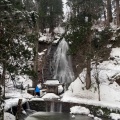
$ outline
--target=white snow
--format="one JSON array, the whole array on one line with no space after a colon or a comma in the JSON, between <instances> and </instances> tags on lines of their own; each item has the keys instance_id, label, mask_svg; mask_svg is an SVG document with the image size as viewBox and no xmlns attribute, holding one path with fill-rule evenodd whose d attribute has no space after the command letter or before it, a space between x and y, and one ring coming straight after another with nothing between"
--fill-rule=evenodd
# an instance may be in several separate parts
<instances>
[{"instance_id":1,"label":"white snow","mask_svg":"<svg viewBox=\"0 0 120 120\"><path fill-rule=\"evenodd\" d=\"M88 114L89 117L94 118L94 115L90 114Z\"/></svg>"},{"instance_id":2,"label":"white snow","mask_svg":"<svg viewBox=\"0 0 120 120\"><path fill-rule=\"evenodd\" d=\"M61 100L61 101L66 102L75 103L84 104L96 106L101 106L101 108L106 108L115 110L119 110L120 112L120 103L118 102L119 103L113 102L101 101L95 100L85 99L78 97L80 96L74 96L71 92L71 96L70 93L68 93L70 92L66 93L65 94Z\"/></svg>"},{"instance_id":3,"label":"white snow","mask_svg":"<svg viewBox=\"0 0 120 120\"><path fill-rule=\"evenodd\" d=\"M115 57L116 59L120 60L120 48L112 48L112 50L110 54L111 57Z\"/></svg>"},{"instance_id":4,"label":"white snow","mask_svg":"<svg viewBox=\"0 0 120 120\"><path fill-rule=\"evenodd\" d=\"M63 89L62 85L59 85L58 88L58 94L60 94L63 90Z\"/></svg>"},{"instance_id":5,"label":"white snow","mask_svg":"<svg viewBox=\"0 0 120 120\"><path fill-rule=\"evenodd\" d=\"M70 108L70 113L73 114L77 114L88 115L90 113L89 109L88 109L84 107L79 106L75 106Z\"/></svg>"},{"instance_id":6,"label":"white snow","mask_svg":"<svg viewBox=\"0 0 120 120\"><path fill-rule=\"evenodd\" d=\"M20 98L20 97L28 99L35 97L27 93L27 88L25 91L17 90L19 89L14 89L12 90L8 91L10 92L5 93L6 98Z\"/></svg>"},{"instance_id":7,"label":"white snow","mask_svg":"<svg viewBox=\"0 0 120 120\"><path fill-rule=\"evenodd\" d=\"M59 81L57 80L48 80L43 84L48 85L58 85L59 83Z\"/></svg>"},{"instance_id":8,"label":"white snow","mask_svg":"<svg viewBox=\"0 0 120 120\"><path fill-rule=\"evenodd\" d=\"M39 41L49 43L53 42L54 43L58 43L59 40L61 35L65 32L65 29L62 27L59 26L55 28L54 31L55 34L54 37L50 34L52 33L49 33L49 29L47 27L46 32L47 33L39 33L40 35Z\"/></svg>"},{"instance_id":9,"label":"white snow","mask_svg":"<svg viewBox=\"0 0 120 120\"><path fill-rule=\"evenodd\" d=\"M114 120L119 120L120 118L120 114L112 113L110 113L110 118Z\"/></svg>"},{"instance_id":10,"label":"white snow","mask_svg":"<svg viewBox=\"0 0 120 120\"><path fill-rule=\"evenodd\" d=\"M4 120L15 120L15 116L7 112L5 112L4 115Z\"/></svg>"},{"instance_id":11,"label":"white snow","mask_svg":"<svg viewBox=\"0 0 120 120\"><path fill-rule=\"evenodd\" d=\"M118 102L119 104L120 100L120 86L114 81L114 77L112 76L116 76L119 77L120 69L120 65L119 67L120 62L120 58L119 60L120 54L120 48L113 48L110 54L110 57L114 57L115 59L116 60L112 60L104 61L97 66L98 69L96 70L94 62L92 65L91 76L92 74L92 85L90 89L88 90L86 90L85 85L86 85L85 82L86 69L83 70L83 72L81 72L78 78L73 82L71 84L69 87L69 91L71 91L74 96L79 96L81 98L95 100L99 101L98 100L98 93L97 86L95 78L96 73L98 72L99 76L100 86L100 97L102 102L104 101L115 102L113 103Z\"/></svg>"},{"instance_id":12,"label":"white snow","mask_svg":"<svg viewBox=\"0 0 120 120\"><path fill-rule=\"evenodd\" d=\"M30 99L30 101L44 101L44 99L42 98L34 98Z\"/></svg>"},{"instance_id":13,"label":"white snow","mask_svg":"<svg viewBox=\"0 0 120 120\"><path fill-rule=\"evenodd\" d=\"M5 100L5 105L4 110L6 111L12 107L13 106L17 106L18 104L18 100L21 99L22 99L22 104L23 104L28 100L24 98L10 98L12 99Z\"/></svg>"},{"instance_id":14,"label":"white snow","mask_svg":"<svg viewBox=\"0 0 120 120\"><path fill-rule=\"evenodd\" d=\"M103 120L101 118L95 117L94 116L94 120Z\"/></svg>"},{"instance_id":15,"label":"white snow","mask_svg":"<svg viewBox=\"0 0 120 120\"><path fill-rule=\"evenodd\" d=\"M120 86L116 83L114 79L116 78L120 78L120 58L120 48L112 48L110 55L110 57L114 57L114 60L112 60L104 61L97 66L98 69L96 71L95 65L96 64L92 63L92 68L91 72L92 78L92 85L90 89L88 91L85 87L85 81L86 69L83 69L78 78L73 82L72 82L67 91L63 94L63 98L60 100L64 102L76 103L92 105L97 106L101 106L101 108L107 108L111 110L120 111ZM98 99L98 91L96 82L95 77L95 75L98 71L100 83L100 102ZM111 118L116 120L120 119L120 114L116 114L112 113L110 115ZM92 115L89 115L87 116L94 117L94 120L101 120L101 119ZM78 108L74 108L74 114L79 112Z\"/></svg>"},{"instance_id":16,"label":"white snow","mask_svg":"<svg viewBox=\"0 0 120 120\"><path fill-rule=\"evenodd\" d=\"M42 97L44 100L51 100L57 99L61 98L53 93L48 93L46 94Z\"/></svg>"},{"instance_id":17,"label":"white snow","mask_svg":"<svg viewBox=\"0 0 120 120\"><path fill-rule=\"evenodd\" d=\"M56 27L54 30L55 33L57 34L61 34L65 33L65 31L63 27Z\"/></svg>"}]
</instances>

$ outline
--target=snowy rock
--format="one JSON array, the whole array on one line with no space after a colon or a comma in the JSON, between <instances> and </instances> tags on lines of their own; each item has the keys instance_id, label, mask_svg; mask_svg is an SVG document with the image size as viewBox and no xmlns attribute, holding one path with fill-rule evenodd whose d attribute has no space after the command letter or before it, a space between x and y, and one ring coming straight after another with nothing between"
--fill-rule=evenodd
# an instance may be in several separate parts
<instances>
[{"instance_id":1,"label":"snowy rock","mask_svg":"<svg viewBox=\"0 0 120 120\"><path fill-rule=\"evenodd\" d=\"M58 88L58 93L60 94L63 90L63 89L62 85L59 85Z\"/></svg>"},{"instance_id":2,"label":"snowy rock","mask_svg":"<svg viewBox=\"0 0 120 120\"><path fill-rule=\"evenodd\" d=\"M19 105L18 104L18 102L19 98L15 98L13 99L9 99L5 100L5 105L4 110L6 111L12 107L15 106ZM22 98L22 104L24 104L27 100L24 98Z\"/></svg>"},{"instance_id":3,"label":"snowy rock","mask_svg":"<svg viewBox=\"0 0 120 120\"><path fill-rule=\"evenodd\" d=\"M75 118L75 115L72 115L72 118Z\"/></svg>"},{"instance_id":4,"label":"snowy rock","mask_svg":"<svg viewBox=\"0 0 120 120\"><path fill-rule=\"evenodd\" d=\"M42 97L44 100L59 100L57 99L61 98L53 93L48 93Z\"/></svg>"},{"instance_id":5,"label":"snowy rock","mask_svg":"<svg viewBox=\"0 0 120 120\"><path fill-rule=\"evenodd\" d=\"M94 120L103 120L101 118L95 117L94 116Z\"/></svg>"},{"instance_id":6,"label":"snowy rock","mask_svg":"<svg viewBox=\"0 0 120 120\"><path fill-rule=\"evenodd\" d=\"M88 114L89 117L94 118L94 115L90 114Z\"/></svg>"},{"instance_id":7,"label":"snowy rock","mask_svg":"<svg viewBox=\"0 0 120 120\"><path fill-rule=\"evenodd\" d=\"M55 33L63 34L65 31L63 27L56 27L54 30Z\"/></svg>"},{"instance_id":8,"label":"snowy rock","mask_svg":"<svg viewBox=\"0 0 120 120\"><path fill-rule=\"evenodd\" d=\"M120 114L113 113L109 113L111 114L109 115L111 119L116 120L120 120Z\"/></svg>"},{"instance_id":9,"label":"snowy rock","mask_svg":"<svg viewBox=\"0 0 120 120\"><path fill-rule=\"evenodd\" d=\"M102 116L104 114L102 110L100 109L96 112L97 114L97 116Z\"/></svg>"},{"instance_id":10,"label":"snowy rock","mask_svg":"<svg viewBox=\"0 0 120 120\"><path fill-rule=\"evenodd\" d=\"M48 80L43 84L48 85L58 85L59 83L59 81L57 80Z\"/></svg>"},{"instance_id":11,"label":"snowy rock","mask_svg":"<svg viewBox=\"0 0 120 120\"><path fill-rule=\"evenodd\" d=\"M15 116L9 113L5 112L4 115L4 120L15 120Z\"/></svg>"},{"instance_id":12,"label":"snowy rock","mask_svg":"<svg viewBox=\"0 0 120 120\"><path fill-rule=\"evenodd\" d=\"M81 114L88 115L90 113L89 109L88 109L84 107L78 106L73 106L75 107L71 107L70 110L71 112L69 113L74 114Z\"/></svg>"}]
</instances>

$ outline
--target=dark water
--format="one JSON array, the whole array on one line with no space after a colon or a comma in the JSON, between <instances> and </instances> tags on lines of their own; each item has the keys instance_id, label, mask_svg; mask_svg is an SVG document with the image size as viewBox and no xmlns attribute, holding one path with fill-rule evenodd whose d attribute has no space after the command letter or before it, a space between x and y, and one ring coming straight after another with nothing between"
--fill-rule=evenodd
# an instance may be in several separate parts
<instances>
[{"instance_id":1,"label":"dark water","mask_svg":"<svg viewBox=\"0 0 120 120\"><path fill-rule=\"evenodd\" d=\"M93 119L87 116L81 115L75 115L74 119L71 114L65 113L57 113L43 112L38 112L36 113L32 115L31 115L24 120L93 120Z\"/></svg>"}]
</instances>

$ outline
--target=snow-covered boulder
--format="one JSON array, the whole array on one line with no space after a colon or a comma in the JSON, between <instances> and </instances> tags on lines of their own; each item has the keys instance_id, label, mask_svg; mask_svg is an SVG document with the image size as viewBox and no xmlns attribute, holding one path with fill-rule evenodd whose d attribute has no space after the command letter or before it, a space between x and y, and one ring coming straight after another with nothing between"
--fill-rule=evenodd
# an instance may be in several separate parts
<instances>
[{"instance_id":1,"label":"snow-covered boulder","mask_svg":"<svg viewBox=\"0 0 120 120\"><path fill-rule=\"evenodd\" d=\"M120 114L113 113L109 113L111 114L109 115L111 119L116 120L120 120Z\"/></svg>"},{"instance_id":2,"label":"snow-covered boulder","mask_svg":"<svg viewBox=\"0 0 120 120\"><path fill-rule=\"evenodd\" d=\"M48 93L42 97L45 101L58 100L60 97L56 95L53 93Z\"/></svg>"},{"instance_id":3,"label":"snow-covered boulder","mask_svg":"<svg viewBox=\"0 0 120 120\"><path fill-rule=\"evenodd\" d=\"M81 114L86 115L90 114L90 110L87 108L79 106L75 106L70 108L70 113L73 114Z\"/></svg>"},{"instance_id":4,"label":"snow-covered boulder","mask_svg":"<svg viewBox=\"0 0 120 120\"><path fill-rule=\"evenodd\" d=\"M4 115L4 120L15 120L15 116L7 112L5 112Z\"/></svg>"}]
</instances>

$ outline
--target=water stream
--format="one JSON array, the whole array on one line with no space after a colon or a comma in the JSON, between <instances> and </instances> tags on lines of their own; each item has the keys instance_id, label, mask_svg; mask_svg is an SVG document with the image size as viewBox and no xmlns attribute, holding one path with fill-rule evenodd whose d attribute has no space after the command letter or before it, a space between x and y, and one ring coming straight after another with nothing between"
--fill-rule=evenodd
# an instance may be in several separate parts
<instances>
[{"instance_id":1,"label":"water stream","mask_svg":"<svg viewBox=\"0 0 120 120\"><path fill-rule=\"evenodd\" d=\"M81 115L75 115L74 119L71 114L67 113L55 113L51 112L53 113L49 112L38 112L26 118L25 120L74 120L72 119L77 120L93 120L93 119L87 116Z\"/></svg>"},{"instance_id":2,"label":"water stream","mask_svg":"<svg viewBox=\"0 0 120 120\"><path fill-rule=\"evenodd\" d=\"M54 69L53 73L54 75L53 79L57 79L61 82L59 83L64 83L64 85L66 84L70 84L74 79L74 75L72 67L71 58L70 54L69 56L68 53L69 47L67 42L66 42L64 38L63 38L61 42L60 42L56 51L54 55L53 66L54 64Z\"/></svg>"},{"instance_id":3,"label":"water stream","mask_svg":"<svg viewBox=\"0 0 120 120\"><path fill-rule=\"evenodd\" d=\"M30 109L30 106L28 101L27 100L26 105L27 109Z\"/></svg>"},{"instance_id":4,"label":"water stream","mask_svg":"<svg viewBox=\"0 0 120 120\"><path fill-rule=\"evenodd\" d=\"M50 107L50 112L55 112L55 106L54 101L52 101Z\"/></svg>"},{"instance_id":5,"label":"water stream","mask_svg":"<svg viewBox=\"0 0 120 120\"><path fill-rule=\"evenodd\" d=\"M62 103L60 102L55 102L54 100L52 101L46 101L46 107L45 105L46 111L47 112L56 112L61 113L62 111Z\"/></svg>"}]
</instances>

